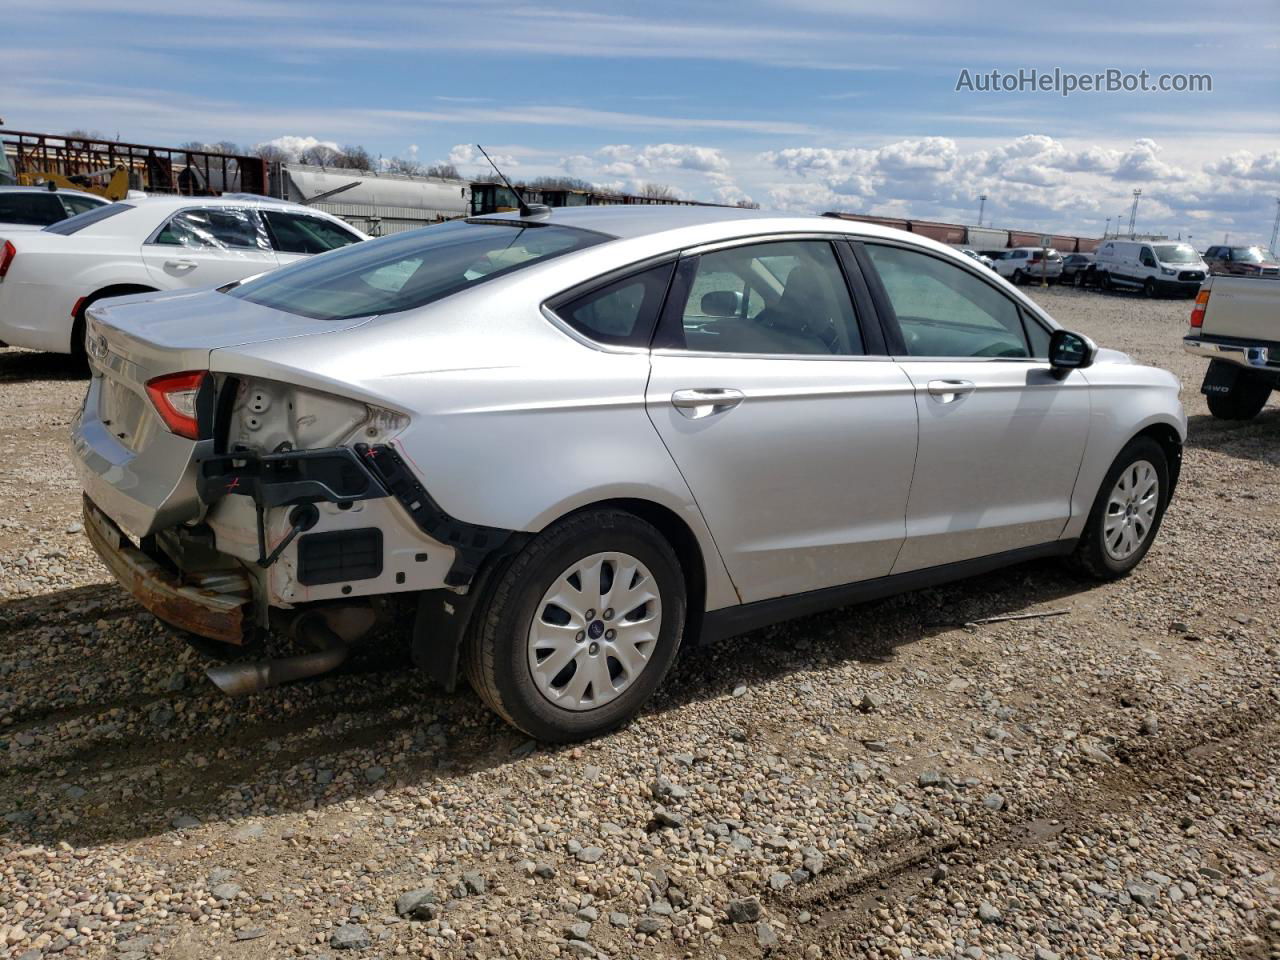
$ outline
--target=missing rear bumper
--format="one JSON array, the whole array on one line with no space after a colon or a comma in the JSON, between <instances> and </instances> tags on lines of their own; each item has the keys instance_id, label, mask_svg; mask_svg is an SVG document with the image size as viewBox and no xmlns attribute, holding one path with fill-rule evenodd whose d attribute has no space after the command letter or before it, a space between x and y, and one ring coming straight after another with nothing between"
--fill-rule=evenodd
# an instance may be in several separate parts
<instances>
[{"instance_id":1,"label":"missing rear bumper","mask_svg":"<svg viewBox=\"0 0 1280 960\"><path fill-rule=\"evenodd\" d=\"M97 553L116 578L144 608L166 623L202 637L240 646L250 638L253 628L252 603L253 587L247 574L225 570L206 574L187 574L180 577L132 542L89 498L85 496L83 503L86 534Z\"/></svg>"}]
</instances>

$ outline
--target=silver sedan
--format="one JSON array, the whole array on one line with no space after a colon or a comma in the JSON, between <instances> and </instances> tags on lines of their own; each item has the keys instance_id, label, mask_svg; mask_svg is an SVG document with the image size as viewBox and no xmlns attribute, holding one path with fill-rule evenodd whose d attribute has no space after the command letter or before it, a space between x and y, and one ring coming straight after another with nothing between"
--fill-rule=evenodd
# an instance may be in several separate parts
<instances>
[{"instance_id":1,"label":"silver sedan","mask_svg":"<svg viewBox=\"0 0 1280 960\"><path fill-rule=\"evenodd\" d=\"M382 622L409 622L416 662L448 687L462 675L509 722L545 741L590 737L628 720L655 691L684 644L722 637L810 612L951 580L1037 557L1061 556L1094 578L1125 576L1151 547L1178 476L1186 423L1175 378L1058 327L1037 304L970 258L920 236L860 222L691 207L595 207L473 218L356 245L227 288L100 302L89 311L87 347L94 376L72 434L90 538L113 573L150 611L189 634L248 650L269 627L287 629L308 651L285 659L235 662L209 672L227 692L245 693L333 668Z\"/></svg>"}]
</instances>

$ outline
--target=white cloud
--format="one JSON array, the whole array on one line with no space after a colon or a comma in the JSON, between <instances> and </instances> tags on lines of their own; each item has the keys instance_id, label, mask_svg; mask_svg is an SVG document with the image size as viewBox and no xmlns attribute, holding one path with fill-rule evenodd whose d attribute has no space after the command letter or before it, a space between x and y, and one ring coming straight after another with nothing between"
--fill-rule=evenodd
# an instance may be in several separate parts
<instances>
[{"instance_id":1,"label":"white cloud","mask_svg":"<svg viewBox=\"0 0 1280 960\"><path fill-rule=\"evenodd\" d=\"M340 152L341 148L336 142L329 140L322 140L312 136L283 135L261 142L256 146L273 146L294 157L298 156L307 150L317 146L324 147Z\"/></svg>"},{"instance_id":2,"label":"white cloud","mask_svg":"<svg viewBox=\"0 0 1280 960\"><path fill-rule=\"evenodd\" d=\"M475 145L469 144L456 144L451 149L447 157L447 162L459 168L475 166L479 167L486 173L492 170L489 162ZM514 155L497 153L490 151L489 155L495 165L504 171L519 166L519 161Z\"/></svg>"}]
</instances>

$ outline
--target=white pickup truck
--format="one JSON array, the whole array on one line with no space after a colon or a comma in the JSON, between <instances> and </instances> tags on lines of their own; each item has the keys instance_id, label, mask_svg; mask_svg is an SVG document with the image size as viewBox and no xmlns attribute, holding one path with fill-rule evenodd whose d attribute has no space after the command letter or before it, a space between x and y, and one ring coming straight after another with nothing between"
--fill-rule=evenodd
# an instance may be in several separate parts
<instances>
[{"instance_id":1,"label":"white pickup truck","mask_svg":"<svg viewBox=\"0 0 1280 960\"><path fill-rule=\"evenodd\" d=\"M1197 296L1190 320L1191 332L1184 339L1184 349L1191 354L1209 358L1210 362L1202 386L1211 413L1220 419L1245 420L1255 417L1265 405L1272 391L1280 388L1280 281L1272 279L1223 276L1211 276L1206 279Z\"/></svg>"}]
</instances>

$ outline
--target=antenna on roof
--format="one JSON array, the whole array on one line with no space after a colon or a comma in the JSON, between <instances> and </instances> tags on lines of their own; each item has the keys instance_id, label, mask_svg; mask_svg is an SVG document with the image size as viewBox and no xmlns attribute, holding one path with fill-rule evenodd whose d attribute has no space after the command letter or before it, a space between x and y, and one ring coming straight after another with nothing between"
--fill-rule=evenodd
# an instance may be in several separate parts
<instances>
[{"instance_id":1,"label":"antenna on roof","mask_svg":"<svg viewBox=\"0 0 1280 960\"><path fill-rule=\"evenodd\" d=\"M493 168L502 181L515 197L518 203L518 209L521 217L538 217L550 215L550 208L542 204L529 205L526 201L497 166L481 145L477 144L477 148Z\"/></svg>"}]
</instances>

